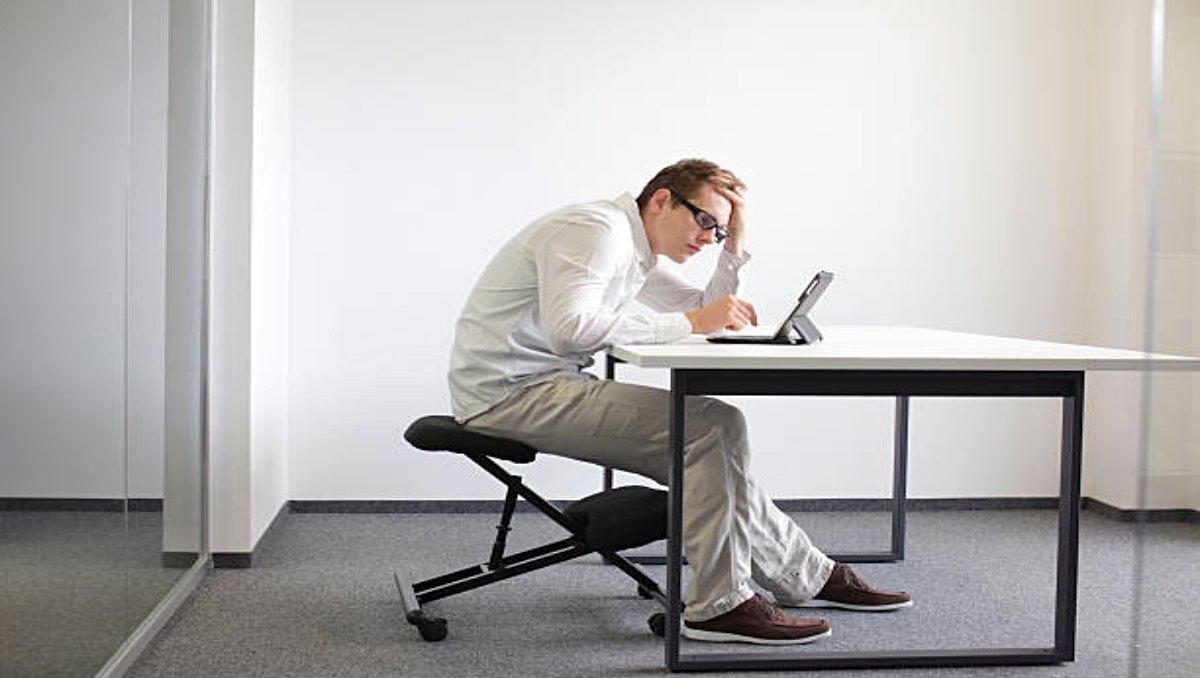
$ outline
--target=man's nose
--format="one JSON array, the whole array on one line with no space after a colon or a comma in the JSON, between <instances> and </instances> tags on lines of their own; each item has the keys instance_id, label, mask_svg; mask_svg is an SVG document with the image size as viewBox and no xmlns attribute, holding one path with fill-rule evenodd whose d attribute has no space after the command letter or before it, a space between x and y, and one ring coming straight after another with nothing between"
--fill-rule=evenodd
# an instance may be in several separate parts
<instances>
[{"instance_id":1,"label":"man's nose","mask_svg":"<svg viewBox=\"0 0 1200 678\"><path fill-rule=\"evenodd\" d=\"M709 244L713 243L715 238L715 229L706 230L701 228L701 233L700 235L701 239L704 243Z\"/></svg>"}]
</instances>

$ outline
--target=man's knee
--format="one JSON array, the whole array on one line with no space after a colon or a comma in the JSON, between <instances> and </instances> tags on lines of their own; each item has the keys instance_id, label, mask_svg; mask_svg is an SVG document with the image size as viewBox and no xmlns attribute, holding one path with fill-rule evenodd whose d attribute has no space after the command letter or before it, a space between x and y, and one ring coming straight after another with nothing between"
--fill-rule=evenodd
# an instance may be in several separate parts
<instances>
[{"instance_id":1,"label":"man's knee","mask_svg":"<svg viewBox=\"0 0 1200 678\"><path fill-rule=\"evenodd\" d=\"M694 432L694 438L715 434L726 440L743 440L746 436L746 420L743 412L737 407L716 398L703 397L698 399L694 413L688 413L689 429L694 418L697 426Z\"/></svg>"},{"instance_id":2,"label":"man's knee","mask_svg":"<svg viewBox=\"0 0 1200 678\"><path fill-rule=\"evenodd\" d=\"M708 398L706 405L715 424L724 429L733 429L744 430L746 426L746 421L743 413L738 407L716 398Z\"/></svg>"}]
</instances>

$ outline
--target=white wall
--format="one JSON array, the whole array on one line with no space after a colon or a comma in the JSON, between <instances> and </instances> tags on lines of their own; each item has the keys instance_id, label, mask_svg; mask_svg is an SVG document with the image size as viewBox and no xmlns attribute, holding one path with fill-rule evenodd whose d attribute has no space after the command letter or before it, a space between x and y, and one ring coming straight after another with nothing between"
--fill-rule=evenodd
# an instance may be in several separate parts
<instances>
[{"instance_id":1,"label":"white wall","mask_svg":"<svg viewBox=\"0 0 1200 678\"><path fill-rule=\"evenodd\" d=\"M1200 355L1200 212L1197 208L1200 197L1200 0L1168 0L1165 4L1165 25L1163 49L1163 93L1159 143L1154 245L1150 260L1153 322L1150 344L1154 350ZM1200 419L1196 416L1200 403L1200 375L1152 375L1147 436L1145 504L1155 508L1189 506L1200 510Z\"/></svg>"},{"instance_id":2,"label":"white wall","mask_svg":"<svg viewBox=\"0 0 1200 678\"><path fill-rule=\"evenodd\" d=\"M0 313L5 317L0 396L0 496L51 497L159 497L163 496L165 240L166 191L167 9L164 0L109 0L102 2L12 2L0 9L0 77L7 89L0 129L0 202L3 206L4 247L0 249Z\"/></svg>"},{"instance_id":3,"label":"white wall","mask_svg":"<svg viewBox=\"0 0 1200 678\"><path fill-rule=\"evenodd\" d=\"M1129 349L1145 349L1148 213L1148 173L1151 154L1151 3L1105 0L1097 4L1095 94L1093 148L1094 188L1088 233L1080 243L1090 263L1087 282L1092 293L1085 298L1089 340ZM1141 447L1143 374L1089 374L1085 426L1084 493L1125 509L1137 506L1137 480Z\"/></svg>"},{"instance_id":4,"label":"white wall","mask_svg":"<svg viewBox=\"0 0 1200 678\"><path fill-rule=\"evenodd\" d=\"M209 149L209 4L201 0L169 0L168 80L167 227L165 242L165 360L172 367L166 372L164 390L164 546L166 551L193 552L205 551L203 488L205 427L205 337L207 248Z\"/></svg>"},{"instance_id":5,"label":"white wall","mask_svg":"<svg viewBox=\"0 0 1200 678\"><path fill-rule=\"evenodd\" d=\"M212 164L210 379L210 535L212 552L250 552L287 499L288 371L288 231L290 208L289 110L290 16L289 0L217 0L214 5L213 147Z\"/></svg>"},{"instance_id":6,"label":"white wall","mask_svg":"<svg viewBox=\"0 0 1200 678\"><path fill-rule=\"evenodd\" d=\"M3 320L3 337L0 341L0 496L35 497L125 497L126 184L128 173L128 42L125 0L70 2L7 2L0 6L0 82L4 82L4 104L0 108L0 219L3 235L0 251L0 316Z\"/></svg>"},{"instance_id":7,"label":"white wall","mask_svg":"<svg viewBox=\"0 0 1200 678\"><path fill-rule=\"evenodd\" d=\"M546 0L491 2L294 1L293 229L291 236L291 497L296 498L475 498L495 495L491 482L446 456L418 454L399 441L400 430L417 415L449 410L444 376L454 320L474 278L500 243L533 218L564 203L636 191L658 168L683 156L706 156L735 169L751 186L754 259L743 290L767 317L779 314L812 271L826 267L839 275L816 318L823 323L899 323L1064 340L1089 337L1087 239L1092 211L1098 20L1091 0L985 2L981 0L670 2L559 3ZM914 496L1055 495L1059 407L1053 402L922 401L913 408L911 492ZM762 401L745 402L756 450L756 469L777 496L884 496L888 490L891 403L884 401ZM573 496L597 487L596 470L548 459L527 472L552 496ZM703 279L711 255L685 270Z\"/></svg>"},{"instance_id":8,"label":"white wall","mask_svg":"<svg viewBox=\"0 0 1200 678\"><path fill-rule=\"evenodd\" d=\"M163 498L164 482L165 397L166 217L167 212L168 6L167 0L135 0L129 3L132 35L130 132L130 185L128 310L129 314L128 419L128 494L132 497Z\"/></svg>"},{"instance_id":9,"label":"white wall","mask_svg":"<svg viewBox=\"0 0 1200 678\"><path fill-rule=\"evenodd\" d=\"M1200 136L1200 1L1170 0L1165 3L1165 41L1157 48L1152 43L1152 4L1108 0L1102 3L1098 59L1094 219L1089 241L1092 265L1089 286L1099 292L1091 297L1089 332L1098 340L1125 347L1194 355L1200 354L1200 219L1197 215L1197 140ZM1089 382L1085 493L1122 508L1200 508L1200 431L1195 414L1200 397L1200 377L1160 374L1091 375ZM1157 160L1154 155L1151 60L1154 49L1162 49L1163 84Z\"/></svg>"},{"instance_id":10,"label":"white wall","mask_svg":"<svg viewBox=\"0 0 1200 678\"><path fill-rule=\"evenodd\" d=\"M216 0L212 7L212 97L210 199L210 302L208 392L210 480L210 545L212 552L245 551L252 547L251 525L252 495L250 465L251 207L253 48L253 3Z\"/></svg>"},{"instance_id":11,"label":"white wall","mask_svg":"<svg viewBox=\"0 0 1200 678\"><path fill-rule=\"evenodd\" d=\"M250 526L255 543L289 497L287 481L289 380L288 375L289 343L289 234L291 218L291 129L290 125L291 53L291 0L256 0L254 21L253 166L252 178L252 222L251 247L253 266L251 282L252 325L251 332L251 478L255 498Z\"/></svg>"}]
</instances>

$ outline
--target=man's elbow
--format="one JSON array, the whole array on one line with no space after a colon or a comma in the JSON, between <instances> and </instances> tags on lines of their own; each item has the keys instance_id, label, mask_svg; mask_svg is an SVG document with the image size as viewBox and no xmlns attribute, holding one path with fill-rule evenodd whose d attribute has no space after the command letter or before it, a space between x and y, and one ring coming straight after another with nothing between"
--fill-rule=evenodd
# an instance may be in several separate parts
<instances>
[{"instance_id":1,"label":"man's elbow","mask_svg":"<svg viewBox=\"0 0 1200 678\"><path fill-rule=\"evenodd\" d=\"M546 334L547 345L553 353L560 356L575 355L582 353L590 353L596 350L595 343L580 321L575 321L559 324Z\"/></svg>"},{"instance_id":2,"label":"man's elbow","mask_svg":"<svg viewBox=\"0 0 1200 678\"><path fill-rule=\"evenodd\" d=\"M575 335L571 333L561 332L555 332L550 334L546 337L548 346L552 353L559 356L565 356L575 354L580 352L580 343Z\"/></svg>"}]
</instances>

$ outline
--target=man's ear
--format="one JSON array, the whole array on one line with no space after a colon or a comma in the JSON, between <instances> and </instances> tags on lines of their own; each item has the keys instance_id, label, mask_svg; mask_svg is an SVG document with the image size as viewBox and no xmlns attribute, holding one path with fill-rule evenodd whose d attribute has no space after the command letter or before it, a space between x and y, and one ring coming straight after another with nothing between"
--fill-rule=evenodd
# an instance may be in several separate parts
<instances>
[{"instance_id":1,"label":"man's ear","mask_svg":"<svg viewBox=\"0 0 1200 678\"><path fill-rule=\"evenodd\" d=\"M665 211L669 208L669 204L672 199L671 193L669 189L664 187L655 191L649 202L655 212L660 213Z\"/></svg>"}]
</instances>

